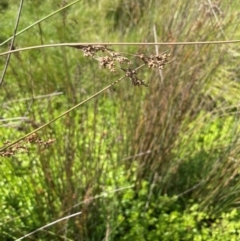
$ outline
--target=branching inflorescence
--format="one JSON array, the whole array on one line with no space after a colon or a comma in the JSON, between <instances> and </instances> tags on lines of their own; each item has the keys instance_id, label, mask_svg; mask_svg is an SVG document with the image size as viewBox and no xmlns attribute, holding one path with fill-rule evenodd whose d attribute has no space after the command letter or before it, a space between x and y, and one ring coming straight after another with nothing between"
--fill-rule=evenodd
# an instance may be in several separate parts
<instances>
[{"instance_id":1,"label":"branching inflorescence","mask_svg":"<svg viewBox=\"0 0 240 241\"><path fill-rule=\"evenodd\" d=\"M6 150L4 151L0 151L0 156L5 157L9 157L14 155L18 153L24 153L28 152L31 144L35 144L43 149L48 147L53 144L56 140L57 139L49 139L45 141L38 137L36 133L35 133L30 136L21 141L22 142L17 143ZM7 144L10 142L8 141L3 144Z\"/></svg>"},{"instance_id":2,"label":"branching inflorescence","mask_svg":"<svg viewBox=\"0 0 240 241\"><path fill-rule=\"evenodd\" d=\"M123 56L118 52L116 52L112 49L111 49L106 46L102 45L98 46L91 45L83 46L85 45L81 45L77 46L69 46L79 49L83 51L85 57L91 57L99 61L101 67L107 68L112 72L116 72L116 65L119 64L120 66L119 68L125 72L125 76L129 78L134 86L138 86L142 85L144 86L148 86L144 81L138 78L136 69L129 68L125 69L120 65L126 64L130 67L132 65L132 61L131 61L127 58ZM154 68L163 69L164 65L167 63L170 56L170 54L169 54L163 53L165 54L151 55L149 56L145 54L142 54L132 55L140 59L144 62L144 65L147 65L149 68L154 69ZM104 56L99 56L98 57L97 52L103 52L108 54Z\"/></svg>"},{"instance_id":3,"label":"branching inflorescence","mask_svg":"<svg viewBox=\"0 0 240 241\"><path fill-rule=\"evenodd\" d=\"M5 157L13 156L18 153L27 152L32 144L36 144L42 148L48 147L56 141L55 139L51 139L44 141L36 136L36 132L58 119L89 100L101 93L115 84L125 77L129 78L134 86L149 86L137 76L137 71L144 66L147 66L152 69L156 68L161 70L167 62L170 55L165 53L164 54L152 55L140 54L130 55L143 61L143 65L133 68L135 67L129 68L133 65L131 61L120 53L113 50L109 48L105 45L78 45L76 46L68 46L79 49L83 52L85 57L91 57L95 59L99 62L101 67L109 69L112 72L116 72L116 68L117 68L125 72L125 76L114 82L92 96L88 98L84 101L76 105L53 120L47 123L28 134L24 137L12 143L8 142L3 144L8 145L0 149L0 156ZM100 56L99 52L107 54L104 56Z\"/></svg>"}]
</instances>

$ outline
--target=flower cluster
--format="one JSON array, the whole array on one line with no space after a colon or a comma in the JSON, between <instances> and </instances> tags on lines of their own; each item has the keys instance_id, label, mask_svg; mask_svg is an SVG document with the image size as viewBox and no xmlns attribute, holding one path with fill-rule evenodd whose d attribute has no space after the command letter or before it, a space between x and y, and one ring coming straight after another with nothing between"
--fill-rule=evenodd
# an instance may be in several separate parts
<instances>
[{"instance_id":1,"label":"flower cluster","mask_svg":"<svg viewBox=\"0 0 240 241\"><path fill-rule=\"evenodd\" d=\"M154 68L163 69L164 66L168 61L169 56L170 58L170 54L168 54L164 53L166 54L152 55L148 56L143 54L138 55L139 58L147 65L148 65L149 68Z\"/></svg>"},{"instance_id":2,"label":"flower cluster","mask_svg":"<svg viewBox=\"0 0 240 241\"><path fill-rule=\"evenodd\" d=\"M137 77L137 72L134 70L130 69L126 69L120 68L125 72L125 76L130 78L130 81L131 79L133 85L136 86L138 86L143 85L147 87L149 85L145 84L145 82Z\"/></svg>"},{"instance_id":3,"label":"flower cluster","mask_svg":"<svg viewBox=\"0 0 240 241\"><path fill-rule=\"evenodd\" d=\"M25 138L25 139L10 147L3 151L0 151L0 156L5 157L9 157L14 155L18 153L28 152L29 148L29 145L27 145L28 143L32 144L36 144L45 148L49 146L55 142L57 140L55 139L51 139L51 138L45 141L38 137L37 137L36 133L35 133L30 136ZM5 145L10 144L10 141L8 141L4 143Z\"/></svg>"},{"instance_id":4,"label":"flower cluster","mask_svg":"<svg viewBox=\"0 0 240 241\"><path fill-rule=\"evenodd\" d=\"M128 69L121 68L123 64L130 65L132 65L132 62L127 58L123 56L119 53L111 49L104 45L79 45L75 46L70 46L81 50L84 52L84 56L88 57L92 57L98 61L99 61L100 65L101 66L108 69L112 72L116 72L116 64L120 65L120 69L121 69L125 72L125 76L130 78L131 81L134 86L141 86L139 85L147 86L144 81L138 78L137 75L136 70L128 68ZM163 69L164 65L167 63L170 56L170 54L162 53L164 54L152 55L148 55L142 54L132 55L141 59L144 63L144 65L146 65L150 68L154 68ZM101 56L97 55L97 52L104 52L106 56Z\"/></svg>"},{"instance_id":5,"label":"flower cluster","mask_svg":"<svg viewBox=\"0 0 240 241\"><path fill-rule=\"evenodd\" d=\"M97 52L102 51L100 52L105 52L107 50L111 50L107 48L107 46L98 45L100 46L91 45L78 45L76 46L68 46L71 47L75 48L80 49L84 52L84 56L87 57L94 57Z\"/></svg>"}]
</instances>

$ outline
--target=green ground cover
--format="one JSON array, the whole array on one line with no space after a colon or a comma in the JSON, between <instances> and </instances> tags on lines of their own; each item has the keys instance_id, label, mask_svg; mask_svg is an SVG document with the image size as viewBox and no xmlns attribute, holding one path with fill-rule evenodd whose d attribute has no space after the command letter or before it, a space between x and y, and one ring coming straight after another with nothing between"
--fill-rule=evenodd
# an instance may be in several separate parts
<instances>
[{"instance_id":1,"label":"green ground cover","mask_svg":"<svg viewBox=\"0 0 240 241\"><path fill-rule=\"evenodd\" d=\"M239 214L239 107L239 44L228 45L159 46L158 51L172 54L169 61L162 71L145 67L138 71L138 76L150 86L135 86L126 78L93 99L38 132L34 140L24 140L20 151L13 155L0 157L0 240L16 240L33 231L56 220L78 212L83 212L75 217L60 221L29 236L25 240L201 240L240 240ZM80 42L148 42L205 41L238 39L240 33L238 15L239 5L237 1L216 3L193 1L127 1L123 0L79 1L63 10L58 10L71 3L55 1L24 1L18 31L25 29L40 19L45 19L16 36L14 47L19 48L53 43ZM4 146L7 141L14 141L46 123L124 75L119 67L128 68L126 64L117 64L115 74L102 67L95 58L86 58L81 50L68 47L52 47L13 53L0 90L0 147ZM10 43L7 39L12 36L19 5L14 1L1 1L0 9L0 53L7 51ZM109 46L115 51L132 61L134 69L142 64L137 54L156 54L155 46ZM0 56L0 68L4 69L6 56ZM105 53L98 53L99 57L104 57ZM55 11L54 15L44 18Z\"/></svg>"}]
</instances>

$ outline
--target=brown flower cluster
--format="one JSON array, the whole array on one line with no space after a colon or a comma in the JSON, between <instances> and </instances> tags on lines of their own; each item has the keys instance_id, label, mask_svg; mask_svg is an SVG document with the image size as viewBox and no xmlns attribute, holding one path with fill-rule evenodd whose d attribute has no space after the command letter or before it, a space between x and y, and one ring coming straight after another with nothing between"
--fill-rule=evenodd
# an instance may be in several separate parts
<instances>
[{"instance_id":1,"label":"brown flower cluster","mask_svg":"<svg viewBox=\"0 0 240 241\"><path fill-rule=\"evenodd\" d=\"M75 48L80 49L84 52L84 56L87 57L94 57L97 52L102 51L100 52L105 52L107 50L111 50L107 48L107 46L98 45L100 46L89 45L78 45L76 46L68 46L71 47Z\"/></svg>"},{"instance_id":2,"label":"brown flower cluster","mask_svg":"<svg viewBox=\"0 0 240 241\"><path fill-rule=\"evenodd\" d=\"M116 52L111 51L110 54L113 60L121 64L126 63L129 65L133 64L132 63L128 58L121 56L121 54Z\"/></svg>"},{"instance_id":3,"label":"brown flower cluster","mask_svg":"<svg viewBox=\"0 0 240 241\"><path fill-rule=\"evenodd\" d=\"M130 81L131 79L133 85L135 86L139 86L142 85L147 87L148 85L142 80L137 77L137 72L134 70L130 69L126 69L120 68L125 72L125 76L130 78Z\"/></svg>"},{"instance_id":4,"label":"brown flower cluster","mask_svg":"<svg viewBox=\"0 0 240 241\"><path fill-rule=\"evenodd\" d=\"M116 67L116 63L122 64L127 63L129 66L131 63L131 61L127 58L120 55L122 54L113 51L109 51L108 49L109 56L101 57L99 57L96 59L100 62L100 66L103 66L105 69L106 67L112 72L116 72L115 65Z\"/></svg>"},{"instance_id":5,"label":"brown flower cluster","mask_svg":"<svg viewBox=\"0 0 240 241\"><path fill-rule=\"evenodd\" d=\"M138 86L142 85L144 86L148 86L145 82L137 77L136 68L135 70L131 69L130 68L126 69L121 68L121 65L126 64L129 66L133 63L127 58L122 56L120 53L116 52L104 45L95 46L93 45L80 45L76 46L69 46L75 48L80 49L84 52L84 56L88 57L92 57L99 61L101 67L107 68L112 72L116 72L116 64L120 65L120 68L125 72L125 76L130 78L131 81L134 86ZM165 54L151 55L140 54L138 55L133 55L141 59L144 63L146 65L150 68L154 68L163 69L164 65L167 63L170 56L170 54L169 54L163 53ZM106 55L102 57L97 55L97 52L104 52Z\"/></svg>"},{"instance_id":6,"label":"brown flower cluster","mask_svg":"<svg viewBox=\"0 0 240 241\"><path fill-rule=\"evenodd\" d=\"M138 55L139 58L147 65L148 65L149 68L154 68L163 69L164 65L167 63L170 56L170 54L168 54L164 53L166 54L152 55L148 56L143 54Z\"/></svg>"},{"instance_id":7,"label":"brown flower cluster","mask_svg":"<svg viewBox=\"0 0 240 241\"><path fill-rule=\"evenodd\" d=\"M115 65L116 67L116 63L122 64L126 63L130 65L131 63L131 61L127 58L122 56L120 53L116 52L104 45L105 46L99 45L100 46L89 45L83 46L85 45L80 45L76 46L69 46L74 48L81 49L83 52L85 57L92 57L99 61L101 67L107 68L112 72L116 72ZM97 53L98 52L105 52L108 54L105 56L101 57L96 55Z\"/></svg>"},{"instance_id":8,"label":"brown flower cluster","mask_svg":"<svg viewBox=\"0 0 240 241\"><path fill-rule=\"evenodd\" d=\"M5 157L9 157L14 155L18 153L28 152L29 148L29 145L27 145L28 143L33 144L37 144L37 145L45 148L49 146L55 142L57 140L55 139L49 139L45 141L38 137L37 137L36 133L35 133L30 136L26 138L22 141L10 147L3 151L0 151L0 156ZM4 143L6 145L10 143L10 141L8 141Z\"/></svg>"},{"instance_id":9,"label":"brown flower cluster","mask_svg":"<svg viewBox=\"0 0 240 241\"><path fill-rule=\"evenodd\" d=\"M105 68L108 68L111 72L115 72L116 71L114 67L115 65L114 60L108 56L104 56L106 57L99 57L98 59L100 63L100 67L101 66Z\"/></svg>"},{"instance_id":10,"label":"brown flower cluster","mask_svg":"<svg viewBox=\"0 0 240 241\"><path fill-rule=\"evenodd\" d=\"M4 151L2 151L0 152L0 156L5 157L9 157L15 155L17 153L22 152L26 152L28 151L26 146L23 144L18 143ZM3 144L7 144L10 142L6 142Z\"/></svg>"}]
</instances>

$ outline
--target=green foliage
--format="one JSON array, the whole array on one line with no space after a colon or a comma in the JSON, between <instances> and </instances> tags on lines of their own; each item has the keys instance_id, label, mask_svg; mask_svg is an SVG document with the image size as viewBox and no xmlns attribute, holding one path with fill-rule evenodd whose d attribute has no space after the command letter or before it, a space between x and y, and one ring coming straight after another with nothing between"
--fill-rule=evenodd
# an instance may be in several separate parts
<instances>
[{"instance_id":1,"label":"green foliage","mask_svg":"<svg viewBox=\"0 0 240 241\"><path fill-rule=\"evenodd\" d=\"M118 218L118 221L124 219L119 226L116 232L116 240L166 240L164 241L172 240L176 241L181 240L238 240L240 236L240 232L239 231L240 225L238 221L239 217L239 212L235 209L228 213L223 213L217 217L211 217L208 213L199 211L199 204L190 204L188 209L183 210L179 204L179 201L177 197L160 196L151 197L151 200L146 200L147 185L143 189L138 192L138 197L134 196L134 191L127 191L123 197L121 214Z\"/></svg>"},{"instance_id":2,"label":"green foliage","mask_svg":"<svg viewBox=\"0 0 240 241\"><path fill-rule=\"evenodd\" d=\"M81 215L55 224L30 236L28 240L167 240L239 240L239 195L240 191L239 166L239 118L238 114L239 90L238 50L235 46L199 45L195 46L159 46L159 52L169 51L172 55L171 61L162 72L149 70L139 70L139 74L150 84L149 88L134 88L129 80L125 80L39 132L37 136L43 140L55 138L57 142L47 148L27 143L30 147L28 152L19 153L11 157L0 157L0 208L0 240L14 240L53 221L79 211ZM57 10L65 5L64 1L38 1L24 1L18 32L25 29L15 40L15 48L64 42L133 42L222 40L223 32L229 39L239 35L236 3L232 4L224 0L212 8L197 1L151 1L103 0L79 1L63 11ZM124 72L109 73L91 58L85 58L80 50L67 47L23 51L13 54L1 89L0 102L2 107L0 111L0 145L9 140L13 141L44 124L119 78ZM12 36L19 4L13 1L0 1L0 43ZM140 65L133 55L137 53L155 54L156 48L142 46L110 46L134 60L134 66ZM1 52L7 51L10 47L7 42L1 46ZM26 30L28 26L43 18L44 20ZM5 58L0 58L0 68L4 68ZM212 13L213 9L218 10L217 17ZM46 17L55 11L54 15Z\"/></svg>"}]
</instances>

